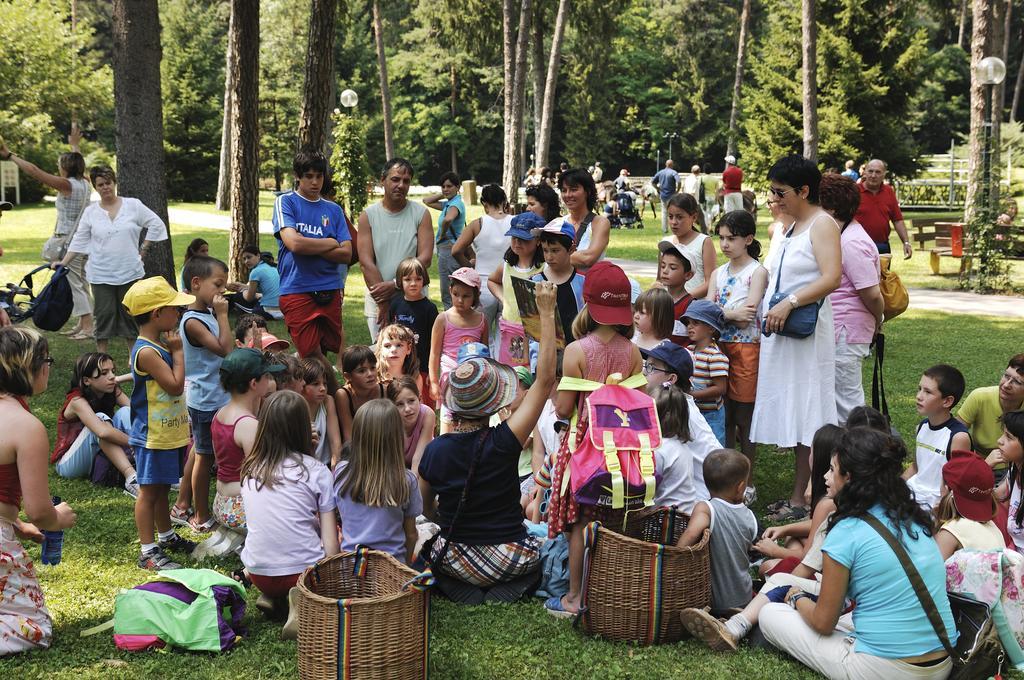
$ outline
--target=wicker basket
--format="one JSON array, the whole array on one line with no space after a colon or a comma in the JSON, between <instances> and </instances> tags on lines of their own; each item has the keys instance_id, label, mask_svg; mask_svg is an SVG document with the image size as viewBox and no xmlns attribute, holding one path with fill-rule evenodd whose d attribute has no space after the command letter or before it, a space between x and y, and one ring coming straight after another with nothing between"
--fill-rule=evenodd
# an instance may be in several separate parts
<instances>
[{"instance_id":1,"label":"wicker basket","mask_svg":"<svg viewBox=\"0 0 1024 680\"><path fill-rule=\"evenodd\" d=\"M343 552L323 560L305 571L298 582L299 606L298 661L300 677L309 680L337 680L341 678L424 678L426 674L428 648L429 592L402 588L416 573L386 553L362 549L354 552Z\"/></svg>"},{"instance_id":2,"label":"wicker basket","mask_svg":"<svg viewBox=\"0 0 1024 680\"><path fill-rule=\"evenodd\" d=\"M690 548L676 548L675 542L685 529L689 516L669 508L659 508L634 515L625 522L626 536L592 523L585 528L587 549L583 589L583 625L586 632L610 639L655 644L676 642L686 636L679 617L680 610L691 607L701 608L711 605L709 532L705 531L700 541Z\"/></svg>"}]
</instances>

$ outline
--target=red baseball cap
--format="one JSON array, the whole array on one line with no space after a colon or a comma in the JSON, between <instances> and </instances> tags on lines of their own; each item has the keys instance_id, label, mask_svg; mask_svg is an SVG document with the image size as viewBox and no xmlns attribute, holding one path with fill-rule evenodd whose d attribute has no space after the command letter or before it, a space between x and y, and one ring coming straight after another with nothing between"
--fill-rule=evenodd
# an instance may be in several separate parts
<instances>
[{"instance_id":1,"label":"red baseball cap","mask_svg":"<svg viewBox=\"0 0 1024 680\"><path fill-rule=\"evenodd\" d=\"M995 509L993 500L994 476L992 469L983 458L971 451L953 450L949 460L942 468L943 481L950 490L959 514L968 519L979 522L986 522L992 520Z\"/></svg>"},{"instance_id":2,"label":"red baseball cap","mask_svg":"<svg viewBox=\"0 0 1024 680\"><path fill-rule=\"evenodd\" d=\"M583 299L592 318L599 324L612 325L630 325L633 321L631 286L627 276L621 268L607 261L599 261L588 270L585 276L583 291Z\"/></svg>"}]
</instances>

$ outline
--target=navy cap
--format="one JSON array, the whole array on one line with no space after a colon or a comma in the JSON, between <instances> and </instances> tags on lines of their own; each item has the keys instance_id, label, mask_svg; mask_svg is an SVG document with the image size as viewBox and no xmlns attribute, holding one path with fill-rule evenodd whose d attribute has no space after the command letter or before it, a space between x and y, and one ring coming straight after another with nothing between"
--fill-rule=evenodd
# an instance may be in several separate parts
<instances>
[{"instance_id":1,"label":"navy cap","mask_svg":"<svg viewBox=\"0 0 1024 680\"><path fill-rule=\"evenodd\" d=\"M546 223L544 219L531 211L527 211L514 216L511 221L511 227L504 235L514 237L524 240L533 240L536 236L533 230L538 230L543 228Z\"/></svg>"},{"instance_id":2,"label":"navy cap","mask_svg":"<svg viewBox=\"0 0 1024 680\"><path fill-rule=\"evenodd\" d=\"M692 358L688 350L668 340L664 340L649 350L640 349L643 359L653 358L662 362L668 366L671 372L676 374L680 380L688 380L692 377L693 369L693 363Z\"/></svg>"}]
</instances>

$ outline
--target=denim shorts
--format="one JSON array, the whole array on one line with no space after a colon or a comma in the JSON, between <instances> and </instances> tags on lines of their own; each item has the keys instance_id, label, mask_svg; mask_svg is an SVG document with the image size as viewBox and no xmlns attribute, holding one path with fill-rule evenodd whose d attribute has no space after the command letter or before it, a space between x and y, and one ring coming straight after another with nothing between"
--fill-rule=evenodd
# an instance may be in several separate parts
<instances>
[{"instance_id":1,"label":"denim shorts","mask_svg":"<svg viewBox=\"0 0 1024 680\"><path fill-rule=\"evenodd\" d=\"M137 480L140 485L169 485L178 483L183 473L185 452L185 446L176 449L158 450L136 447L135 452Z\"/></svg>"},{"instance_id":2,"label":"denim shorts","mask_svg":"<svg viewBox=\"0 0 1024 680\"><path fill-rule=\"evenodd\" d=\"M195 454L213 456L214 452L212 440L211 425L217 411L205 411L194 409L189 407L188 412L191 428L193 443L193 450Z\"/></svg>"}]
</instances>

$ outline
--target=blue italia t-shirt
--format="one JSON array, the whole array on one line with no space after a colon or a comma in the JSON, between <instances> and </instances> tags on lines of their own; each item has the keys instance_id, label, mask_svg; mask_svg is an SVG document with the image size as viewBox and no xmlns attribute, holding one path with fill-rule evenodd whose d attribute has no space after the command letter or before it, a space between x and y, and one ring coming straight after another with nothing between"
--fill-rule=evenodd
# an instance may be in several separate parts
<instances>
[{"instance_id":1,"label":"blue italia t-shirt","mask_svg":"<svg viewBox=\"0 0 1024 680\"><path fill-rule=\"evenodd\" d=\"M272 221L275 235L279 241L278 271L280 275L280 294L291 294L318 291L330 291L341 289L342 266L319 256L297 255L288 250L280 238L280 231L285 228L292 228L305 238L335 238L339 243L352 240L349 228L339 205L321 198L314 202L304 198L297 192L291 191L276 197Z\"/></svg>"}]
</instances>

